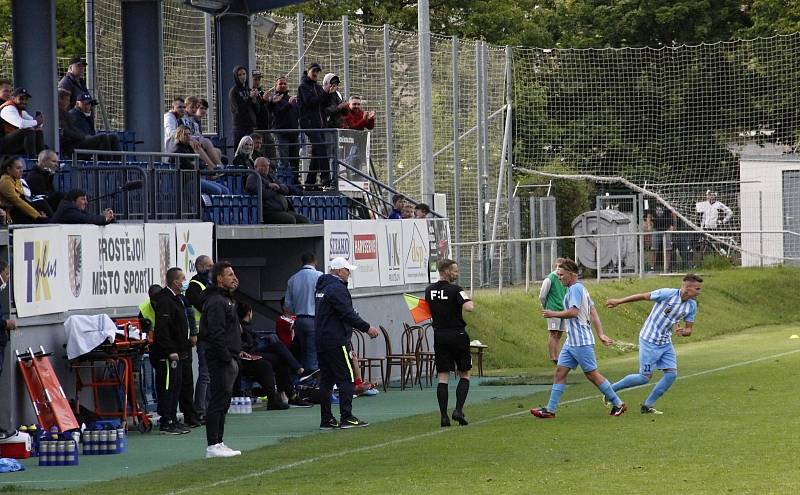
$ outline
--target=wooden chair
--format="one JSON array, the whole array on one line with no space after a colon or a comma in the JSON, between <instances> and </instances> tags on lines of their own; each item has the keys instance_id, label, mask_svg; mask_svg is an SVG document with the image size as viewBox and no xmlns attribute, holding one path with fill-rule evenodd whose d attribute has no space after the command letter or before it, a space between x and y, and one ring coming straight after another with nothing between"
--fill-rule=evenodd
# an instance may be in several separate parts
<instances>
[{"instance_id":1,"label":"wooden chair","mask_svg":"<svg viewBox=\"0 0 800 495\"><path fill-rule=\"evenodd\" d=\"M414 351L417 361L417 380L422 388L422 384L423 370L427 376L428 386L432 386L435 372L435 353L433 347L433 337L429 336L429 332L432 327L430 323L422 325L411 325L403 323L405 331L413 334L415 338Z\"/></svg>"},{"instance_id":2,"label":"wooden chair","mask_svg":"<svg viewBox=\"0 0 800 495\"><path fill-rule=\"evenodd\" d=\"M373 383L372 374L372 369L377 368L380 372L381 380L385 387L386 378L384 371L384 366L386 362L386 358L380 357L366 357L366 341L362 332L354 331L352 340L355 340L354 349L358 357L358 365L361 371L362 378L366 376L368 382Z\"/></svg>"},{"instance_id":3,"label":"wooden chair","mask_svg":"<svg viewBox=\"0 0 800 495\"><path fill-rule=\"evenodd\" d=\"M386 379L383 384L385 392L391 379L391 374L393 366L399 366L401 374L400 381L401 390L404 390L407 382L414 383L413 378L413 374L416 367L416 357L413 353L413 346L411 353L404 352L398 353L393 353L392 348L391 339L389 333L384 326L379 326L384 339L386 352ZM404 330L401 342L405 348L409 336ZM413 334L409 337L413 338Z\"/></svg>"}]
</instances>

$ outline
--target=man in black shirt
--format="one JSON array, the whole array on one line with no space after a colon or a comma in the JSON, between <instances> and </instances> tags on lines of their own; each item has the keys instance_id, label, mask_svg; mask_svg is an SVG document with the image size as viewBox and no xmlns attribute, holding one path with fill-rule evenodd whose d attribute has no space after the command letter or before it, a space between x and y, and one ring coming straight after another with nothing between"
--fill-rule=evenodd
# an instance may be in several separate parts
<instances>
[{"instance_id":1,"label":"man in black shirt","mask_svg":"<svg viewBox=\"0 0 800 495\"><path fill-rule=\"evenodd\" d=\"M649 226L652 231L651 238L651 246L652 256L651 267L655 270L663 254L663 271L668 273L670 265L670 255L673 248L670 231L676 230L676 222L677 218L675 214L669 210L661 202L655 201L652 209L648 210L645 222Z\"/></svg>"},{"instance_id":2,"label":"man in black shirt","mask_svg":"<svg viewBox=\"0 0 800 495\"><path fill-rule=\"evenodd\" d=\"M460 378L456 390L456 405L451 417L461 425L468 424L462 410L469 390L469 379L471 366L470 341L462 315L462 311L474 311L474 304L461 287L453 283L458 279L459 271L457 263L449 259L443 259L438 262L439 281L427 287L425 291L425 298L431 310L434 333L434 343L435 359L438 376L437 398L441 415L441 427L451 426L447 411L449 372L457 370Z\"/></svg>"}]
</instances>

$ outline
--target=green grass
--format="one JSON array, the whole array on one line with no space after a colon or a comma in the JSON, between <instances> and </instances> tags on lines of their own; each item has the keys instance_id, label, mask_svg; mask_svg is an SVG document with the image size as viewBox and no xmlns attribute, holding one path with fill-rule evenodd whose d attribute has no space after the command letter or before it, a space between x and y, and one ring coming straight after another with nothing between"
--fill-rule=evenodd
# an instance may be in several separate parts
<instances>
[{"instance_id":1,"label":"green grass","mask_svg":"<svg viewBox=\"0 0 800 495\"><path fill-rule=\"evenodd\" d=\"M468 408L471 426L438 429L436 414L419 415L356 431L340 431L289 440L276 446L247 452L240 458L186 463L144 476L88 486L67 492L84 495L117 493L158 494L179 490L202 494L323 493L451 493L455 490L471 493L754 493L796 493L800 486L800 473L794 468L800 438L793 430L800 401L794 388L800 373L800 341L787 338L797 327L788 325L755 329L705 342L690 342L681 348L681 377L658 405L667 413L662 416L643 416L634 410L649 388L626 391L621 397L634 407L622 418L608 417L594 388L582 380L566 390L556 421L536 420L527 413L527 408L547 401L545 392ZM635 355L601 361L601 371L615 379L635 368Z\"/></svg>"},{"instance_id":2,"label":"green grass","mask_svg":"<svg viewBox=\"0 0 800 495\"><path fill-rule=\"evenodd\" d=\"M800 321L800 305L791 303L791 296L800 292L800 268L778 267L766 269L737 269L703 272L704 284L698 302L699 310L692 341L702 340L760 325L777 324L789 321ZM470 337L490 346L485 355L485 367L501 374L534 366L545 367L548 362L546 328L538 299L539 286L532 286L528 295L522 290L508 290L501 295L491 290L476 291L474 295L476 311L466 315ZM638 343L638 332L653 305L646 302L630 303L611 310L605 308L604 304L607 299L635 293L647 292L664 287L679 287L681 276L671 277L651 277L643 279L625 279L621 281L583 281L596 304L606 333L613 338L634 343ZM598 359L624 354L614 348L597 346ZM676 344L681 345L684 339L676 338Z\"/></svg>"}]
</instances>

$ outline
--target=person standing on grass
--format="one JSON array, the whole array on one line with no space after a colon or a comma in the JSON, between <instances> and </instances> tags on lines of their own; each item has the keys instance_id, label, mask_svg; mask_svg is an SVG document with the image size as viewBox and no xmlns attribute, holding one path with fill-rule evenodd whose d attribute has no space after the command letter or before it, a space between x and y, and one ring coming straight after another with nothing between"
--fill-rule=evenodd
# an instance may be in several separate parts
<instances>
[{"instance_id":1,"label":"person standing on grass","mask_svg":"<svg viewBox=\"0 0 800 495\"><path fill-rule=\"evenodd\" d=\"M663 371L663 377L659 381L641 406L641 414L663 414L652 406L671 386L677 378L677 359L672 340L673 328L675 334L682 337L691 336L697 311L696 299L701 290L703 279L696 274L688 274L683 278L681 289L663 288L651 292L631 295L620 299L607 299L606 306L610 309L622 304L638 301L654 301L655 304L641 329L639 337L639 356L640 366L639 373L630 374L611 386L615 391L646 384L651 380L655 368ZM680 320L684 320L684 327L675 328Z\"/></svg>"},{"instance_id":2,"label":"person standing on grass","mask_svg":"<svg viewBox=\"0 0 800 495\"><path fill-rule=\"evenodd\" d=\"M456 404L451 418L463 426L469 424L462 411L469 391L471 362L470 339L466 331L466 323L463 318L463 311L473 312L474 303L460 286L454 284L459 275L458 263L450 259L442 259L437 264L440 280L425 289L425 299L430 308L434 333L434 352L438 378L437 397L441 416L440 427L447 427L451 425L447 410L449 373L458 371L459 379L456 389Z\"/></svg>"},{"instance_id":3,"label":"person standing on grass","mask_svg":"<svg viewBox=\"0 0 800 495\"><path fill-rule=\"evenodd\" d=\"M559 264L564 261L564 258L557 258L554 264L553 270L544 280L541 287L539 295L539 299L543 309L555 311L564 311L563 303L566 293L566 289L560 281L556 273ZM549 332L548 345L549 357L555 365L558 361L559 352L561 338L566 328L566 321L561 318L547 318L547 328Z\"/></svg>"},{"instance_id":4,"label":"person standing on grass","mask_svg":"<svg viewBox=\"0 0 800 495\"><path fill-rule=\"evenodd\" d=\"M564 311L543 310L542 315L546 318L566 318L567 339L560 353L548 404L542 408L534 408L529 411L537 418L548 419L555 418L558 404L565 388L568 373L579 365L588 380L594 384L613 405L610 416L620 416L628 409L614 391L611 384L597 369L594 347L595 341L592 331L593 326L599 340L606 346L612 344L613 340L604 334L602 324L593 302L587 290L578 280L578 266L572 259L564 259L559 265L556 272L562 284L568 289L564 299Z\"/></svg>"},{"instance_id":5,"label":"person standing on grass","mask_svg":"<svg viewBox=\"0 0 800 495\"><path fill-rule=\"evenodd\" d=\"M9 340L9 336L7 332L17 329L16 320L12 319L6 319L7 315L0 303L0 375L2 375L5 353L5 349ZM16 435L17 431L12 426L10 412L4 406L0 411L2 415L0 418L0 441ZM10 283L10 269L8 263L4 260L0 260L0 291L5 290Z\"/></svg>"},{"instance_id":6,"label":"person standing on grass","mask_svg":"<svg viewBox=\"0 0 800 495\"><path fill-rule=\"evenodd\" d=\"M320 407L321 413L320 430L327 430L339 428L345 429L370 426L367 422L360 420L352 414L352 404L354 389L354 374L348 351L353 329L366 333L373 339L378 336L379 330L362 319L353 307L351 296L347 288L350 273L357 268L340 256L330 261L330 272L318 278L316 285L315 331L317 355L320 372L319 380L321 399ZM334 383L338 386L339 394L340 421L336 420L331 411L331 400Z\"/></svg>"},{"instance_id":7,"label":"person standing on grass","mask_svg":"<svg viewBox=\"0 0 800 495\"><path fill-rule=\"evenodd\" d=\"M236 309L236 304L231 295L238 288L239 282L230 263L223 261L214 264L211 273L212 286L207 289L200 322L200 340L205 343L206 361L210 377L210 397L206 413L206 428L207 442L206 457L230 457L241 455L240 451L231 449L223 443L225 421L235 381L239 372L238 358L242 347L241 335L242 331Z\"/></svg>"}]
</instances>

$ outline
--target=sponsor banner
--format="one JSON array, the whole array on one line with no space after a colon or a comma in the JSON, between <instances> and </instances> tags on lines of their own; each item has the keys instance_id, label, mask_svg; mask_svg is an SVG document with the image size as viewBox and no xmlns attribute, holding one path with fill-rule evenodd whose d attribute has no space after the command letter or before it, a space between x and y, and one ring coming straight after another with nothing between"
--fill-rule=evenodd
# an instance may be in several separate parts
<instances>
[{"instance_id":1,"label":"sponsor banner","mask_svg":"<svg viewBox=\"0 0 800 495\"><path fill-rule=\"evenodd\" d=\"M202 255L210 256L216 260L214 257L214 252L213 223L206 222L204 223L181 223L175 224L176 254L177 258L173 265L181 268L185 273L188 280L196 274L195 264L196 258Z\"/></svg>"},{"instance_id":2,"label":"sponsor banner","mask_svg":"<svg viewBox=\"0 0 800 495\"><path fill-rule=\"evenodd\" d=\"M14 230L14 297L17 314L22 317L63 312L68 310L131 306L136 306L146 298L148 288L153 284L162 284L162 277L170 266L181 266L181 257L175 258L182 240L185 252L196 252L183 259L193 267L194 259L200 254L213 255L213 224L190 224L114 224L102 227L87 225L56 226Z\"/></svg>"},{"instance_id":3,"label":"sponsor banner","mask_svg":"<svg viewBox=\"0 0 800 495\"><path fill-rule=\"evenodd\" d=\"M404 256L403 247L403 220L381 220L376 222L377 228L380 276L380 286L390 286L403 285L405 281L403 265Z\"/></svg>"},{"instance_id":4,"label":"sponsor banner","mask_svg":"<svg viewBox=\"0 0 800 495\"><path fill-rule=\"evenodd\" d=\"M99 250L101 228L93 225L71 225L67 227L62 227L58 238L66 241L60 243L61 259L65 260L66 291L65 302L67 309L84 309L104 306L105 300L104 294L99 294L97 285L100 279L96 275L101 269Z\"/></svg>"},{"instance_id":5,"label":"sponsor banner","mask_svg":"<svg viewBox=\"0 0 800 495\"><path fill-rule=\"evenodd\" d=\"M166 285L166 273L168 269L177 265L177 252L176 229L174 224L152 223L145 223L144 228L146 243L145 252L146 266L153 270L155 279L154 283L164 286ZM187 279L192 277L187 271Z\"/></svg>"},{"instance_id":6,"label":"sponsor banner","mask_svg":"<svg viewBox=\"0 0 800 495\"><path fill-rule=\"evenodd\" d=\"M324 227L325 231L324 238L325 243L324 248L325 263L324 268L324 273L328 273L330 268L330 260L337 257L341 257L347 260L350 264L355 264L352 241L351 221L347 220L336 220L334 221L324 221ZM348 281L348 288L354 288L354 276L351 276Z\"/></svg>"},{"instance_id":7,"label":"sponsor banner","mask_svg":"<svg viewBox=\"0 0 800 495\"><path fill-rule=\"evenodd\" d=\"M99 259L99 266L94 266L90 275L92 294L105 302L99 307L138 306L146 296L148 287L157 281L155 271L146 265L145 250L146 245L143 224L112 224L101 228L97 245L88 247L88 253L95 253Z\"/></svg>"},{"instance_id":8,"label":"sponsor banner","mask_svg":"<svg viewBox=\"0 0 800 495\"><path fill-rule=\"evenodd\" d=\"M427 221L423 219L415 220L406 219L401 221L403 230L403 266L405 283L410 284L414 283L427 284L429 279L429 269L428 262L430 250L428 235L428 228Z\"/></svg>"},{"instance_id":9,"label":"sponsor banner","mask_svg":"<svg viewBox=\"0 0 800 495\"><path fill-rule=\"evenodd\" d=\"M436 283L439 279L437 264L441 259L452 258L450 242L449 223L446 219L428 219L427 221L429 244L429 279L430 283Z\"/></svg>"},{"instance_id":10,"label":"sponsor banner","mask_svg":"<svg viewBox=\"0 0 800 495\"><path fill-rule=\"evenodd\" d=\"M351 221L353 260L352 258L352 263L358 267L357 271L353 273L354 287L377 287L381 285L379 263L378 242L378 238L377 234L380 222L372 220Z\"/></svg>"},{"instance_id":11,"label":"sponsor banner","mask_svg":"<svg viewBox=\"0 0 800 495\"><path fill-rule=\"evenodd\" d=\"M14 297L17 302L17 313L20 317L59 312L67 309L62 295L66 285L66 274L63 260L57 247L61 228L57 226L13 230L13 279Z\"/></svg>"},{"instance_id":12,"label":"sponsor banner","mask_svg":"<svg viewBox=\"0 0 800 495\"><path fill-rule=\"evenodd\" d=\"M338 149L337 155L339 160L360 171L367 176L371 176L369 167L370 149L370 133L367 131L340 129L337 133ZM362 176L340 165L339 168L339 174L344 180L339 180L339 189L342 191L352 191L361 193L365 190L369 190L370 183Z\"/></svg>"}]
</instances>

